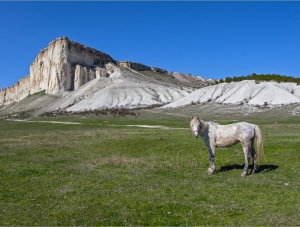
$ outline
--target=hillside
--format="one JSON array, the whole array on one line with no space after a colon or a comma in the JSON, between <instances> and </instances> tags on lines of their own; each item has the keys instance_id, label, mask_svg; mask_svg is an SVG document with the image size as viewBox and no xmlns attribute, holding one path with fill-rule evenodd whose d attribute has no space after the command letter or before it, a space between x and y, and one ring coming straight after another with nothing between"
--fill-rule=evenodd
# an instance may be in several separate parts
<instances>
[{"instance_id":1,"label":"hillside","mask_svg":"<svg viewBox=\"0 0 300 227\"><path fill-rule=\"evenodd\" d=\"M243 105L241 104L264 106L271 105L287 105L296 103L300 103L300 86L295 83L262 82L258 83L252 80L247 80L239 82L223 83L199 89L180 99L163 107L168 108L183 106L191 104L195 104L206 103L213 101L217 103L224 104L234 104Z\"/></svg>"}]
</instances>

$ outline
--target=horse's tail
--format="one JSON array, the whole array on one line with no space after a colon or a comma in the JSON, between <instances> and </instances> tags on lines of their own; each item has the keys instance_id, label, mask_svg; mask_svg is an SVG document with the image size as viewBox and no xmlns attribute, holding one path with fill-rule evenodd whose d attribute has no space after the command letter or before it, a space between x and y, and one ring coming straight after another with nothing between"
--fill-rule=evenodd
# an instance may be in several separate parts
<instances>
[{"instance_id":1,"label":"horse's tail","mask_svg":"<svg viewBox=\"0 0 300 227\"><path fill-rule=\"evenodd\" d=\"M260 130L259 126L255 125L255 137L257 149L256 152L257 150L257 164L259 167L259 163L263 152L263 138L261 128Z\"/></svg>"}]
</instances>

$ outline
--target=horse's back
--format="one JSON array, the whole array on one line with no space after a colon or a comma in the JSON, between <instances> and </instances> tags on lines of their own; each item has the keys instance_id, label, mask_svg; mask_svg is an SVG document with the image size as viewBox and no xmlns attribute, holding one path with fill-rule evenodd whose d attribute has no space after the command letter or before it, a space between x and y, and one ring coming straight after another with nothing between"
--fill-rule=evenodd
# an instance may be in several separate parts
<instances>
[{"instance_id":1,"label":"horse's back","mask_svg":"<svg viewBox=\"0 0 300 227\"><path fill-rule=\"evenodd\" d=\"M251 142L251 144L254 140L255 134L255 125L247 122L240 122L235 124L239 125L238 126L238 135L240 142L245 142L243 143Z\"/></svg>"},{"instance_id":2,"label":"horse's back","mask_svg":"<svg viewBox=\"0 0 300 227\"><path fill-rule=\"evenodd\" d=\"M229 133L237 133L250 130L254 130L255 126L256 125L246 122L237 122L239 123L235 123L226 125L222 125L215 123L211 123L213 129L214 127L216 131L223 131Z\"/></svg>"},{"instance_id":3,"label":"horse's back","mask_svg":"<svg viewBox=\"0 0 300 227\"><path fill-rule=\"evenodd\" d=\"M216 144L218 146L231 146L239 142L245 143L253 141L255 134L255 125L251 124L247 122L237 122L239 123L235 123L227 125L222 125L215 123L210 123L210 135L215 138Z\"/></svg>"}]
</instances>

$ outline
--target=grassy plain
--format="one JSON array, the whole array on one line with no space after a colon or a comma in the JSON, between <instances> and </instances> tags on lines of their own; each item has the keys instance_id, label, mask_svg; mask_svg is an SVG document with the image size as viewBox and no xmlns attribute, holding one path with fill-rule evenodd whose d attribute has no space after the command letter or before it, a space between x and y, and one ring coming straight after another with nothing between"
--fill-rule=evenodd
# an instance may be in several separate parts
<instances>
[{"instance_id":1,"label":"grassy plain","mask_svg":"<svg viewBox=\"0 0 300 227\"><path fill-rule=\"evenodd\" d=\"M289 226L300 225L300 172L299 163L300 157L299 116L281 117L278 122L276 116L260 114L248 116L243 119L260 125L264 135L264 153L261 163L261 171L257 174L240 177L244 162L244 157L240 144L230 148L217 150L216 163L218 173L209 176L206 172L209 163L207 151L201 139L194 139L188 129L190 117L173 114L167 114L161 111L141 111L141 115L136 118L132 116L123 117L101 116L79 116L42 119L34 119L30 122L0 120L0 225L39 226L43 225L128 226L205 225L243 225L274 225ZM228 113L219 119L221 124L241 119ZM167 128L144 128L131 125L159 125ZM54 124L43 121L76 122L82 124ZM218 116L208 115L205 120L218 118Z\"/></svg>"}]
</instances>

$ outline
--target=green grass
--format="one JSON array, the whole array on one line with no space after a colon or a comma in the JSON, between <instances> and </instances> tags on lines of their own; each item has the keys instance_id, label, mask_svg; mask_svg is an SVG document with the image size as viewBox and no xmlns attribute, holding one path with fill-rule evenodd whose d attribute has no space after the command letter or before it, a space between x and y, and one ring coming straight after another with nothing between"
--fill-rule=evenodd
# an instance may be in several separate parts
<instances>
[{"instance_id":1,"label":"green grass","mask_svg":"<svg viewBox=\"0 0 300 227\"><path fill-rule=\"evenodd\" d=\"M43 95L47 94L46 93L46 91L44 90L40 91L32 94L29 94L27 97L37 96L38 94L38 96Z\"/></svg>"},{"instance_id":2,"label":"green grass","mask_svg":"<svg viewBox=\"0 0 300 227\"><path fill-rule=\"evenodd\" d=\"M143 111L139 117L79 116L46 119L40 118L35 120L40 122L20 122L0 120L0 225L20 225L24 226L45 225L126 226L186 225L190 226L201 225L256 225L274 225L289 226L300 225L300 201L299 164L300 156L299 117L279 121L277 125L270 124L270 120L261 116L252 120L259 122L264 134L264 155L261 161L261 171L257 174L240 177L243 168L244 160L241 145L217 150L216 163L218 173L209 176L206 172L209 164L207 150L201 139L194 139L188 127L190 118ZM79 125L57 124L42 122L48 120L78 122L83 123ZM161 125L171 128L167 129L133 127L128 125ZM228 117L224 122L236 120Z\"/></svg>"}]
</instances>

